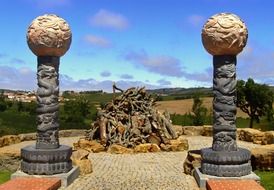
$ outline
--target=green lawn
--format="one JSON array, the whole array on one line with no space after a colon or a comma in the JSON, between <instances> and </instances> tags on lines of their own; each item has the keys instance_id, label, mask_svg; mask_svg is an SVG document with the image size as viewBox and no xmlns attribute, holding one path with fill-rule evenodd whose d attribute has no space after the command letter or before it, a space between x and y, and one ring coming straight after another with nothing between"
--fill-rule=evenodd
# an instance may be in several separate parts
<instances>
[{"instance_id":1,"label":"green lawn","mask_svg":"<svg viewBox=\"0 0 274 190\"><path fill-rule=\"evenodd\" d=\"M10 171L4 170L2 171L0 171L0 184L1 184L9 180L12 173Z\"/></svg>"},{"instance_id":2,"label":"green lawn","mask_svg":"<svg viewBox=\"0 0 274 190\"><path fill-rule=\"evenodd\" d=\"M267 190L273 190L274 188L274 171L257 171L259 170L255 171L255 172L259 177L260 175L261 181L261 185Z\"/></svg>"},{"instance_id":3,"label":"green lawn","mask_svg":"<svg viewBox=\"0 0 274 190\"><path fill-rule=\"evenodd\" d=\"M273 126L273 122L268 122L266 118L263 117L260 121L260 123L258 123L254 122L253 124L253 128L255 129L259 129L263 131L269 131L274 129ZM237 117L236 124L237 128L247 128L249 127L249 123L250 119L249 118L245 118Z\"/></svg>"}]
</instances>

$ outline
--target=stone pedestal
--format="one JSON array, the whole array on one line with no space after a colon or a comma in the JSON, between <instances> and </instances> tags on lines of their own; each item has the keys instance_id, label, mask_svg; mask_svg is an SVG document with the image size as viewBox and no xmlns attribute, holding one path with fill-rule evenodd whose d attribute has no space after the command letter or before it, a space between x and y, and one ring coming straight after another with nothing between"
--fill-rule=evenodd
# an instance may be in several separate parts
<instances>
[{"instance_id":1,"label":"stone pedestal","mask_svg":"<svg viewBox=\"0 0 274 190\"><path fill-rule=\"evenodd\" d=\"M62 145L55 149L36 149L35 145L31 145L21 149L21 155L22 159L21 166L21 170L29 174L47 175L51 175L56 174L69 172L72 168L72 162L70 158L72 153L72 148L68 146L64 145Z\"/></svg>"},{"instance_id":2,"label":"stone pedestal","mask_svg":"<svg viewBox=\"0 0 274 190\"><path fill-rule=\"evenodd\" d=\"M78 166L73 166L72 169L65 173L54 174L52 175L33 175L26 173L22 171L17 171L11 175L11 179L20 178L47 178L45 179L52 178L56 178L61 180L61 187L66 187L70 185L80 174L80 171Z\"/></svg>"}]
</instances>

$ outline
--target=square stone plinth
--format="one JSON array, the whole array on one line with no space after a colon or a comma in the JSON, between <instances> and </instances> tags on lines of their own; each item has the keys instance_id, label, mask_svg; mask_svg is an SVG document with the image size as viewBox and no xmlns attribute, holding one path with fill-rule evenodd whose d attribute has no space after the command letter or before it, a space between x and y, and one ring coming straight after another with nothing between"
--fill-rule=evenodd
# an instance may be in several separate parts
<instances>
[{"instance_id":1,"label":"square stone plinth","mask_svg":"<svg viewBox=\"0 0 274 190\"><path fill-rule=\"evenodd\" d=\"M254 180L224 180L210 179L212 180L208 180L206 183L207 190L266 190Z\"/></svg>"},{"instance_id":2,"label":"square stone plinth","mask_svg":"<svg viewBox=\"0 0 274 190\"><path fill-rule=\"evenodd\" d=\"M258 183L259 185L260 181L260 177L258 176L253 172L251 172L251 174L245 176L237 177L221 177L208 175L201 173L200 168L195 168L194 175L194 177L198 185L201 189L206 189L206 182L209 180L252 180Z\"/></svg>"},{"instance_id":3,"label":"square stone plinth","mask_svg":"<svg viewBox=\"0 0 274 190\"><path fill-rule=\"evenodd\" d=\"M62 187L66 187L68 186L79 176L80 172L79 167L74 166L68 173L64 173L52 175L30 175L21 171L17 171L11 175L11 179L20 178L53 178L60 179L61 181L61 185Z\"/></svg>"},{"instance_id":4,"label":"square stone plinth","mask_svg":"<svg viewBox=\"0 0 274 190\"><path fill-rule=\"evenodd\" d=\"M1 185L0 186L0 190L57 190L60 186L61 188L61 180L57 178L39 178L29 177L23 178L24 177L20 178L13 179Z\"/></svg>"}]
</instances>

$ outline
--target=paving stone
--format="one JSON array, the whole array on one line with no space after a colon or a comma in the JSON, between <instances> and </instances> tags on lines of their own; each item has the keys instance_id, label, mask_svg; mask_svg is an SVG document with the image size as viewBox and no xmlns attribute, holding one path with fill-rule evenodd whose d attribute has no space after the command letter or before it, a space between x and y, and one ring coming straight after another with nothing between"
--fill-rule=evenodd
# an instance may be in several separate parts
<instances>
[{"instance_id":1,"label":"paving stone","mask_svg":"<svg viewBox=\"0 0 274 190\"><path fill-rule=\"evenodd\" d=\"M0 186L0 190L57 190L61 185L61 180L59 179L53 178L55 179L39 178L15 178L17 179L13 179L1 185Z\"/></svg>"},{"instance_id":2,"label":"paving stone","mask_svg":"<svg viewBox=\"0 0 274 190\"><path fill-rule=\"evenodd\" d=\"M264 188L255 181L253 180L208 180L207 183L207 189L210 190L264 190Z\"/></svg>"}]
</instances>

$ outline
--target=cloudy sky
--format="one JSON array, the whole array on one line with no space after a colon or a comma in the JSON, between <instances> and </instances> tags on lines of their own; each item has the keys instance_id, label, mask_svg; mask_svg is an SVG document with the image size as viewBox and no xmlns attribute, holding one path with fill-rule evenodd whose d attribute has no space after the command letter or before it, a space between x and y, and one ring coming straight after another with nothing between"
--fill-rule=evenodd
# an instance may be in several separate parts
<instances>
[{"instance_id":1,"label":"cloudy sky","mask_svg":"<svg viewBox=\"0 0 274 190\"><path fill-rule=\"evenodd\" d=\"M274 85L274 16L273 11L274 1L268 0L239 0L235 1L227 0L114 0L17 0L10 1L1 1L0 10L0 20L1 24L0 37L0 88L31 90L36 89L36 58L29 49L26 42L26 32L29 25L35 17L48 13L57 14L66 20L70 25L73 35L71 49L61 58L60 73L60 90L101 90L110 91L114 80L120 88L127 88L133 86L145 86L149 88L172 87L209 87L212 83L212 56L205 51L201 42L201 29L206 20L214 14L222 12L231 12L241 17L248 27L249 37L247 46L238 57L237 71L239 79L253 78L258 82Z\"/></svg>"}]
</instances>

